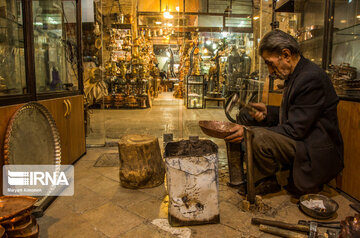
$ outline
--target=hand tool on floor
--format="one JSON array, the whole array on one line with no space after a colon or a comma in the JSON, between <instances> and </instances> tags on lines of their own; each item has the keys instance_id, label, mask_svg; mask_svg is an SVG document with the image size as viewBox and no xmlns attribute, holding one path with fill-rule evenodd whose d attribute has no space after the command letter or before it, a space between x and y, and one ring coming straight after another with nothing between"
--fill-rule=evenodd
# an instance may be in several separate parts
<instances>
[{"instance_id":1,"label":"hand tool on floor","mask_svg":"<svg viewBox=\"0 0 360 238\"><path fill-rule=\"evenodd\" d=\"M261 225L259 224L270 226L272 226L284 229L303 232L309 233L310 231L310 230L309 226L305 225L303 225L287 223L279 221L270 220L258 218L252 218L251 223L255 225Z\"/></svg>"},{"instance_id":2,"label":"hand tool on floor","mask_svg":"<svg viewBox=\"0 0 360 238\"><path fill-rule=\"evenodd\" d=\"M291 238L307 238L308 236L304 234L298 233L293 231L285 230L280 228L261 224L259 227L260 231L261 231L275 235L282 237Z\"/></svg>"},{"instance_id":3,"label":"hand tool on floor","mask_svg":"<svg viewBox=\"0 0 360 238\"><path fill-rule=\"evenodd\" d=\"M318 226L316 222L310 222L309 227L310 230L309 235L308 237L311 238L316 238L317 236L317 228Z\"/></svg>"},{"instance_id":4,"label":"hand tool on floor","mask_svg":"<svg viewBox=\"0 0 360 238\"><path fill-rule=\"evenodd\" d=\"M255 225L260 225L260 230L269 233L283 237L295 238L302 237L316 238L317 236L317 224L313 222L308 225L303 225L287 223L278 221L262 219L260 218L254 218L250 221ZM307 235L303 233L299 233L295 232L295 231L308 233L307 234L309 235Z\"/></svg>"},{"instance_id":5,"label":"hand tool on floor","mask_svg":"<svg viewBox=\"0 0 360 238\"><path fill-rule=\"evenodd\" d=\"M320 227L324 227L334 229L341 229L340 224L340 222L339 221L325 222L315 221L311 221L299 220L298 223L300 225L309 226L311 222L317 223L317 226Z\"/></svg>"}]
</instances>

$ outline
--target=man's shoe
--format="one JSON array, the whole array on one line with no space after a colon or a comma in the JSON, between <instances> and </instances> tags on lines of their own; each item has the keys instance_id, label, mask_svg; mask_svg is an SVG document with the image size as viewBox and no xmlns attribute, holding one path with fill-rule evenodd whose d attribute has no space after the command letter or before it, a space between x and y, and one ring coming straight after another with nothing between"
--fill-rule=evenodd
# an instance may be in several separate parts
<instances>
[{"instance_id":1,"label":"man's shoe","mask_svg":"<svg viewBox=\"0 0 360 238\"><path fill-rule=\"evenodd\" d=\"M258 195L263 195L271 193L275 193L281 191L281 187L277 182L276 178L274 177L263 180L260 180L255 187L255 194ZM238 193L243 196L246 195L247 184L244 184L240 187L239 188Z\"/></svg>"}]
</instances>

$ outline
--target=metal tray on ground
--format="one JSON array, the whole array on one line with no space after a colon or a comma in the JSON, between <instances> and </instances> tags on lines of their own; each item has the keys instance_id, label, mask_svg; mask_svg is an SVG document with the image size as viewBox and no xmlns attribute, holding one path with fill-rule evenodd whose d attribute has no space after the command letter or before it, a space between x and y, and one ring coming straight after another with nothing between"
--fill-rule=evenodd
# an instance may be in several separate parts
<instances>
[{"instance_id":1,"label":"metal tray on ground","mask_svg":"<svg viewBox=\"0 0 360 238\"><path fill-rule=\"evenodd\" d=\"M328 219L334 216L334 215L339 207L338 203L336 202L332 199L326 196L318 194L308 194L300 197L299 203L299 207L303 213L304 212L307 215L314 218L319 219ZM325 208L325 209L314 208L310 208L304 205L303 202L305 201L309 201L312 200L320 200L322 201Z\"/></svg>"}]
</instances>

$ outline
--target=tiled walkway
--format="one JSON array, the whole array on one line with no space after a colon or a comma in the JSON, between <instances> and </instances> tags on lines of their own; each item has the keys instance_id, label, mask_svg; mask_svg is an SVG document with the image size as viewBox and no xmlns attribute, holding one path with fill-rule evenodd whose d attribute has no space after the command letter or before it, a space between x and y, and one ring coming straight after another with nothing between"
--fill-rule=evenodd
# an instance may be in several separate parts
<instances>
[{"instance_id":1,"label":"tiled walkway","mask_svg":"<svg viewBox=\"0 0 360 238\"><path fill-rule=\"evenodd\" d=\"M190 237L222 237L273 237L258 231L258 226L253 226L249 223L252 217L261 217L295 223L300 219L310 219L300 212L294 199L284 191L263 197L263 201L269 207L265 212L245 211L242 206L243 197L237 194L236 190L225 185L228 180L226 164L226 158L225 145L223 141L214 139L219 146L220 170L220 224L193 226L185 228L181 231L177 230L172 234L164 228L152 224L158 221L167 221L167 197L164 185L150 189L133 190L122 188L119 183L119 167L93 167L96 161L103 153L117 153L117 147L87 148L87 154L75 164L75 195L71 197L59 197L46 211L44 216L38 219L41 237L127 237L131 238L184 237L191 232ZM103 115L106 119L103 125L105 129L107 142L116 142L122 135L130 133L155 135L161 139L163 133L174 133L175 139L186 138L190 135L197 135L205 137L197 126L198 120L226 120L222 109L187 110L181 104L171 105L174 101L164 102L166 97L154 102L153 108L142 110L107 110ZM326 186L323 193L331 197L339 203L340 207L337 213L336 220L341 220L355 212L349 208L349 201Z\"/></svg>"}]
</instances>

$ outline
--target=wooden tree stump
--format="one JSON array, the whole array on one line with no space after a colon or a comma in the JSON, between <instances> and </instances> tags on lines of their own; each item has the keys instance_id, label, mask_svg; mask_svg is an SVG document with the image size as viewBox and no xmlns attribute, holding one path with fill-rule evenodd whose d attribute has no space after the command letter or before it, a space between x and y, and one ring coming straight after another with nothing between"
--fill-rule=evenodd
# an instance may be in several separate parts
<instances>
[{"instance_id":1,"label":"wooden tree stump","mask_svg":"<svg viewBox=\"0 0 360 238\"><path fill-rule=\"evenodd\" d=\"M119 148L120 170L120 177L121 185L126 188L150 188L158 186L164 182L165 168L161 154L158 140L156 137L147 135L125 135L120 140L118 144Z\"/></svg>"}]
</instances>

